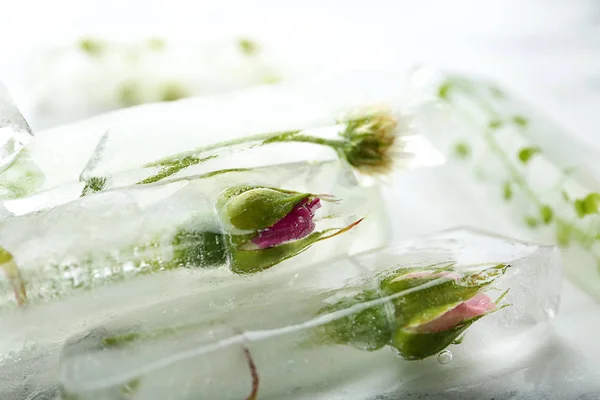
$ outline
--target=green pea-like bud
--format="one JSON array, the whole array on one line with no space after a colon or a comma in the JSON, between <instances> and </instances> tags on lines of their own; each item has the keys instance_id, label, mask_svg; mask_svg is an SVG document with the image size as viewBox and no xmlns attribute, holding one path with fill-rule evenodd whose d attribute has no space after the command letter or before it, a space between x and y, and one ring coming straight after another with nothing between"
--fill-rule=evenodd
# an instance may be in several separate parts
<instances>
[{"instance_id":1,"label":"green pea-like bud","mask_svg":"<svg viewBox=\"0 0 600 400\"><path fill-rule=\"evenodd\" d=\"M223 220L229 223L234 227L241 230L250 230L254 231L267 228L273 225L287 215L301 202L311 196L311 194L286 191L280 189L252 186L242 186L230 188L221 193L217 202L217 207Z\"/></svg>"}]
</instances>

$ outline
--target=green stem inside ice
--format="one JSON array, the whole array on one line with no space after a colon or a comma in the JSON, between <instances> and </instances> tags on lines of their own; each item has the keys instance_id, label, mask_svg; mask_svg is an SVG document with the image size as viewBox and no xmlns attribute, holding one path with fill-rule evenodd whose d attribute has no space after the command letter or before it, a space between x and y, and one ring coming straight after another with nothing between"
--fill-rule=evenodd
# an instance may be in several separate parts
<instances>
[{"instance_id":1,"label":"green stem inside ice","mask_svg":"<svg viewBox=\"0 0 600 400\"><path fill-rule=\"evenodd\" d=\"M219 157L219 153L203 157L200 155L213 151L228 148L239 145L263 145L278 142L299 142L310 143L330 147L338 152L346 143L342 140L338 140L326 139L309 135L301 135L302 130L295 130L293 131L276 132L254 135L217 143L201 147L164 158L158 161L146 164L144 168L155 167L161 168L159 172L138 182L138 184L145 184L157 182L175 174L182 170L194 165Z\"/></svg>"},{"instance_id":2,"label":"green stem inside ice","mask_svg":"<svg viewBox=\"0 0 600 400\"><path fill-rule=\"evenodd\" d=\"M566 219L554 213L550 207L542 202L538 196L530 186L525 178L496 140L493 134L494 130L506 123L504 118L488 100L479 95L476 89L471 87L470 83L459 78L450 78L440 87L438 93L441 98L447 101L451 101L449 94L455 89L459 90L488 114L491 118L486 128L482 129L483 136L489 148L499 159L510 174L511 183L521 190L527 197L540 211L542 222L546 224L554 223L556 231L556 239L559 245L566 246L572 238L579 243L583 248L589 251L594 251L593 246L597 238L596 234L589 233L578 227L576 221ZM518 155L519 159L525 163L535 154L542 151L538 148L523 148ZM521 130L526 126L527 122L523 117L517 116L510 121ZM459 107L460 113L475 126L480 126L479 121L473 116ZM528 223L532 228L538 224L537 218L529 218ZM505 197L510 197L510 186L505 186ZM596 261L600 267L600 256L594 254Z\"/></svg>"}]
</instances>

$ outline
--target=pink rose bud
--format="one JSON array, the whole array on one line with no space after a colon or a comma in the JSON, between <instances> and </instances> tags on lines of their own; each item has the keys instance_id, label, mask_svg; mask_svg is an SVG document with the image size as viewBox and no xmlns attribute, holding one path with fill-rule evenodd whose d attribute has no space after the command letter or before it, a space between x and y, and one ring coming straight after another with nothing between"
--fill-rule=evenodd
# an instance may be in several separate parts
<instances>
[{"instance_id":1,"label":"pink rose bud","mask_svg":"<svg viewBox=\"0 0 600 400\"><path fill-rule=\"evenodd\" d=\"M296 205L292 211L270 227L261 230L256 238L251 241L261 249L279 245L286 242L302 239L312 233L315 228L315 224L313 220L315 213L321 206L319 197L313 198L306 198Z\"/></svg>"}]
</instances>

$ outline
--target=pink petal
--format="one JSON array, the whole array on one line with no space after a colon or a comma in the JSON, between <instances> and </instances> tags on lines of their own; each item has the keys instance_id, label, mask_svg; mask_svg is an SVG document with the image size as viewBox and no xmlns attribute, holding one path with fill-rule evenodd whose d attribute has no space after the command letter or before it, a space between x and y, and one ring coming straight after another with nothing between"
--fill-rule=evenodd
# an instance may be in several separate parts
<instances>
[{"instance_id":1,"label":"pink petal","mask_svg":"<svg viewBox=\"0 0 600 400\"><path fill-rule=\"evenodd\" d=\"M313 220L315 213L321 206L319 197L311 199L306 199L301 202L287 215L270 227L260 231L257 237L251 241L255 244L260 248L265 248L272 247L290 241L301 239L312 233L315 228Z\"/></svg>"},{"instance_id":2,"label":"pink petal","mask_svg":"<svg viewBox=\"0 0 600 400\"><path fill-rule=\"evenodd\" d=\"M433 320L427 323L422 325L417 328L417 332L428 333L439 332L450 329L456 326L461 322L467 319L483 315L495 309L496 305L485 293L479 293L470 299L462 303Z\"/></svg>"}]
</instances>

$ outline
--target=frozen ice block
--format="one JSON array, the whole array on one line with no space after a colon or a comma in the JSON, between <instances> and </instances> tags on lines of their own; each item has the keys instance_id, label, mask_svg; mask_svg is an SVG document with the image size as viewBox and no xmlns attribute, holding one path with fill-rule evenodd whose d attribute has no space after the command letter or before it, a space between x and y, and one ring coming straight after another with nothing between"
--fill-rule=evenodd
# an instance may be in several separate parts
<instances>
[{"instance_id":1,"label":"frozen ice block","mask_svg":"<svg viewBox=\"0 0 600 400\"><path fill-rule=\"evenodd\" d=\"M447 162L443 168L450 173L439 172L437 182L448 181L448 175L452 175L449 183L473 197L471 214L479 210L500 216L499 221L494 224L500 231L529 240L558 245L562 248L566 276L596 298L600 296L600 160L598 151L581 143L553 121L550 116L545 116L495 84L480 78L448 74L421 68L411 78L415 92L427 93L441 101L436 107L423 108L419 118L427 123L426 135L446 157ZM452 115L452 124L448 125L447 115Z\"/></svg>"},{"instance_id":2,"label":"frozen ice block","mask_svg":"<svg viewBox=\"0 0 600 400\"><path fill-rule=\"evenodd\" d=\"M387 393L434 393L507 373L518 363L514 354L531 358L542 346L546 323L557 312L561 282L560 260L556 248L518 242L469 230L454 230L410 241L400 245L293 270L279 269L268 281L256 276L171 302L167 302L125 315L73 338L63 349L60 359L60 383L63 396L81 399L118 399L125 395L133 399L243 399L258 391L259 398L326 399L363 399Z\"/></svg>"},{"instance_id":3,"label":"frozen ice block","mask_svg":"<svg viewBox=\"0 0 600 400\"><path fill-rule=\"evenodd\" d=\"M172 101L196 95L204 95L241 89L246 87L275 81L282 77L262 45L250 37L229 35L219 38L209 35L210 39L188 39L159 36L127 40L121 35L118 39L105 35L83 37L65 45L44 48L29 62L23 84L34 96L31 112L37 125L50 126L83 119L108 111L140 104L161 101Z\"/></svg>"},{"instance_id":4,"label":"frozen ice block","mask_svg":"<svg viewBox=\"0 0 600 400\"><path fill-rule=\"evenodd\" d=\"M45 179L42 189L33 188L22 196L39 195L37 209L48 207L70 200L91 188L95 191L135 184L141 184L231 168L255 167L282 163L329 160L342 158L361 172L386 174L395 168L401 170L442 163L444 158L415 130L409 117L413 106L408 99L398 100L398 107L388 110L379 106L388 88L384 85L372 85L367 80L363 85L341 79L332 81L316 78L251 89L235 93L209 97L185 99L177 102L150 104L114 112L85 121L41 132L26 148L33 160L43 171Z\"/></svg>"},{"instance_id":5,"label":"frozen ice block","mask_svg":"<svg viewBox=\"0 0 600 400\"><path fill-rule=\"evenodd\" d=\"M0 228L0 239L6 250L2 252L0 282L1 297L0 354L24 358L46 353L53 347L85 326L99 324L125 312L199 291L210 290L220 282L225 284L236 276L246 277L259 272L263 279L270 279L268 274L278 269L299 268L309 264L380 247L388 242L388 228L377 187L365 188L357 185L352 173L338 162L319 164L290 164L272 168L230 172L214 176L105 192L45 211L8 219ZM291 226L303 228L299 236L288 236L285 225L273 230L283 234L283 243L274 243L268 229L261 230L242 246L238 239L247 237L249 230L236 231L227 224L226 216L232 216L231 201L217 210L224 189L237 188L242 184L283 188L300 192L315 191L321 200L308 225L301 218L309 218L305 208ZM305 207L296 194L288 197L299 205L282 220ZM242 209L249 214L257 208ZM29 352L32 342L37 350ZM272 194L273 189L262 190Z\"/></svg>"},{"instance_id":6,"label":"frozen ice block","mask_svg":"<svg viewBox=\"0 0 600 400\"><path fill-rule=\"evenodd\" d=\"M281 262L285 264L305 264L381 246L388 240L388 231L377 187L365 188L358 185L352 173L342 164L336 161L317 164L292 164L246 170L236 170L155 184L118 189L80 198L76 201L47 210L8 218L0 227L0 241L12 268L17 268L25 285L27 305L40 304L99 289L138 276L186 267L193 276L201 276L208 268L223 267L237 273L250 273L269 268ZM20 302L13 297L14 280L1 278L2 301L0 308L5 308ZM292 215L292 207L300 207L304 214ZM11 331L17 328L4 323L1 330ZM236 192L234 197L224 196L231 188ZM272 214L281 216L272 221L264 219ZM259 223L263 224L254 229L255 213ZM295 192L278 192L271 187ZM291 218L301 218L296 221L284 222ZM312 209L306 208L310 199Z\"/></svg>"}]
</instances>

